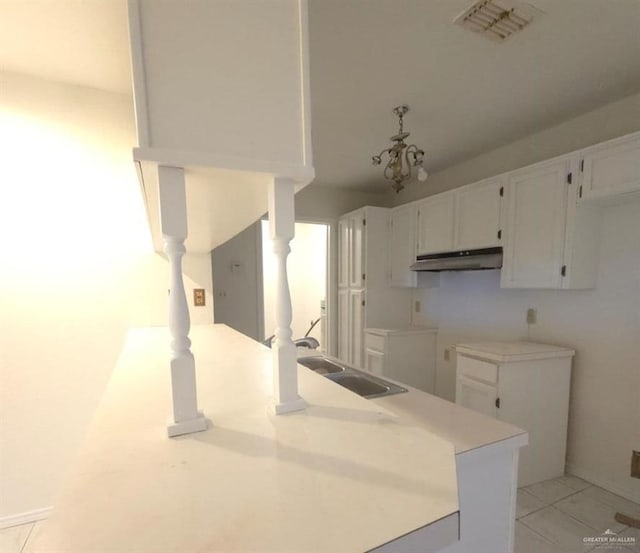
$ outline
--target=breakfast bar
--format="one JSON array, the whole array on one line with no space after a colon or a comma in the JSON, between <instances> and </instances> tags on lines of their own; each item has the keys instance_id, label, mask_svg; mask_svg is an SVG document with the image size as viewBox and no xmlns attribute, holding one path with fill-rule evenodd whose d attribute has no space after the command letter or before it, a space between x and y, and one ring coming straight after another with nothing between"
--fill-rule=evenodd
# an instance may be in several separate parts
<instances>
[{"instance_id":1,"label":"breakfast bar","mask_svg":"<svg viewBox=\"0 0 640 553\"><path fill-rule=\"evenodd\" d=\"M166 366L167 328L132 329L79 456L33 549L34 553L129 553L253 552L268 553L396 551L440 551L456 543L459 537L459 508L454 445L379 404L363 398L304 367L298 366L299 390L308 406L305 410L278 416L272 414L272 355L269 349L223 325L208 325L191 329L200 404L210 420L205 431L168 439L164 422L171 409L169 374Z\"/></svg>"}]
</instances>

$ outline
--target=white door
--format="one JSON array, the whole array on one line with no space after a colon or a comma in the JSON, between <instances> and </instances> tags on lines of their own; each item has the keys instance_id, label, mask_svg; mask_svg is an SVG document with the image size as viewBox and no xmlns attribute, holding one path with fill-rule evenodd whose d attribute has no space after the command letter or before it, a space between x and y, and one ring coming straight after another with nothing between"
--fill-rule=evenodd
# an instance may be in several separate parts
<instances>
[{"instance_id":1,"label":"white door","mask_svg":"<svg viewBox=\"0 0 640 553\"><path fill-rule=\"evenodd\" d=\"M454 204L455 196L452 192L437 195L422 202L418 205L418 254L426 254L447 251L452 251L454 242Z\"/></svg>"},{"instance_id":2,"label":"white door","mask_svg":"<svg viewBox=\"0 0 640 553\"><path fill-rule=\"evenodd\" d=\"M455 240L455 250L483 248L501 245L500 219L501 209L501 192L504 183L503 179L497 178L464 187L457 192L455 216L456 225Z\"/></svg>"},{"instance_id":3,"label":"white door","mask_svg":"<svg viewBox=\"0 0 640 553\"><path fill-rule=\"evenodd\" d=\"M359 212L349 217L350 248L349 253L349 286L355 288L360 288L364 287L364 239L365 241L364 231L365 225L364 212Z\"/></svg>"},{"instance_id":4,"label":"white door","mask_svg":"<svg viewBox=\"0 0 640 553\"><path fill-rule=\"evenodd\" d=\"M371 373L379 376L383 376L384 372L384 353L366 347L365 352L365 369Z\"/></svg>"},{"instance_id":5,"label":"white door","mask_svg":"<svg viewBox=\"0 0 640 553\"><path fill-rule=\"evenodd\" d=\"M342 219L338 221L338 287L349 287L349 247L350 243L349 232L349 219Z\"/></svg>"},{"instance_id":6,"label":"white door","mask_svg":"<svg viewBox=\"0 0 640 553\"><path fill-rule=\"evenodd\" d=\"M391 214L390 219L389 252L389 262L390 284L394 287L416 287L417 274L408 268L415 262L416 254L416 249L417 230L416 226L417 212L415 204L394 209Z\"/></svg>"},{"instance_id":7,"label":"white door","mask_svg":"<svg viewBox=\"0 0 640 553\"><path fill-rule=\"evenodd\" d=\"M365 292L361 289L351 289L349 292L349 318L350 322L349 326L350 350L350 358L349 362L357 368L362 368L364 365L363 353L364 337L364 310Z\"/></svg>"},{"instance_id":8,"label":"white door","mask_svg":"<svg viewBox=\"0 0 640 553\"><path fill-rule=\"evenodd\" d=\"M494 385L485 384L476 380L468 378L464 376L458 376L457 380L456 395L456 403L473 410L495 418L497 418L497 404L498 394L497 389Z\"/></svg>"},{"instance_id":9,"label":"white door","mask_svg":"<svg viewBox=\"0 0 640 553\"><path fill-rule=\"evenodd\" d=\"M564 160L516 172L509 176L509 181L506 189L508 213L505 235L506 245L502 273L502 287L528 288L560 288L562 282L564 242L567 208L569 161Z\"/></svg>"},{"instance_id":10,"label":"white door","mask_svg":"<svg viewBox=\"0 0 640 553\"><path fill-rule=\"evenodd\" d=\"M337 352L338 358L347 363L351 363L350 342L350 319L349 315L350 307L349 289L338 289L338 345Z\"/></svg>"}]
</instances>

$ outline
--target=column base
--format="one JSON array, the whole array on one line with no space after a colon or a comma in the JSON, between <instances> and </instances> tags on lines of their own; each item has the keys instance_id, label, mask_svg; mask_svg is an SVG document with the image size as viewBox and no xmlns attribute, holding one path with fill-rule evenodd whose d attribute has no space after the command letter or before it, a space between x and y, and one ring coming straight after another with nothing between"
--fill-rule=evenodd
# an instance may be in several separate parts
<instances>
[{"instance_id":1,"label":"column base","mask_svg":"<svg viewBox=\"0 0 640 553\"><path fill-rule=\"evenodd\" d=\"M307 407L307 403L303 398L298 397L297 399L273 405L273 412L277 415L283 414L285 413L303 410Z\"/></svg>"},{"instance_id":2,"label":"column base","mask_svg":"<svg viewBox=\"0 0 640 553\"><path fill-rule=\"evenodd\" d=\"M174 437L178 436L206 430L208 426L207 420L201 412L198 412L198 416L192 419L179 422L174 422L171 418L167 427L168 438Z\"/></svg>"}]
</instances>

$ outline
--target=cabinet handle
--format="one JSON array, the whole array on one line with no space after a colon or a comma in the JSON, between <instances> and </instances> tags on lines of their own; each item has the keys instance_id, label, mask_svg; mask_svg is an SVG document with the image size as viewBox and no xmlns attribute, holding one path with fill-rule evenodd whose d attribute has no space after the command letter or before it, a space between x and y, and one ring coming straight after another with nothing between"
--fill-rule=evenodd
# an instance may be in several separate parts
<instances>
[{"instance_id":1,"label":"cabinet handle","mask_svg":"<svg viewBox=\"0 0 640 553\"><path fill-rule=\"evenodd\" d=\"M500 408L500 398L498 398L500 397L496 398L495 402L495 406L496 408Z\"/></svg>"}]
</instances>

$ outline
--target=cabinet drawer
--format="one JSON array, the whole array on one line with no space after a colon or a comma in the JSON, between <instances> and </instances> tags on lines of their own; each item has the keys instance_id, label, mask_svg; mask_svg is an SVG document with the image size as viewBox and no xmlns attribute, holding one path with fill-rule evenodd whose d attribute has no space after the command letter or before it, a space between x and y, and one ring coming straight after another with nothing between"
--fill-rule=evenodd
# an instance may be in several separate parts
<instances>
[{"instance_id":1,"label":"cabinet drawer","mask_svg":"<svg viewBox=\"0 0 640 553\"><path fill-rule=\"evenodd\" d=\"M459 375L461 375L491 383L497 383L498 379L498 365L464 356L458 356L457 363L457 371Z\"/></svg>"},{"instance_id":2,"label":"cabinet drawer","mask_svg":"<svg viewBox=\"0 0 640 553\"><path fill-rule=\"evenodd\" d=\"M380 352L384 352L385 346L385 337L368 333L366 333L365 338L365 347L369 349L376 350Z\"/></svg>"}]
</instances>

